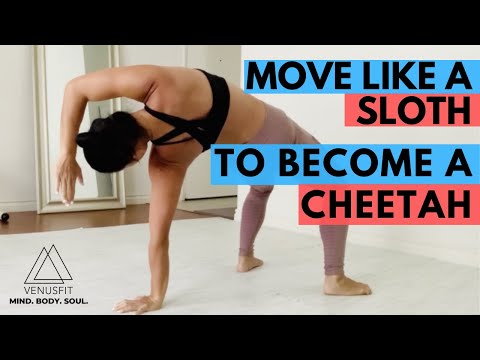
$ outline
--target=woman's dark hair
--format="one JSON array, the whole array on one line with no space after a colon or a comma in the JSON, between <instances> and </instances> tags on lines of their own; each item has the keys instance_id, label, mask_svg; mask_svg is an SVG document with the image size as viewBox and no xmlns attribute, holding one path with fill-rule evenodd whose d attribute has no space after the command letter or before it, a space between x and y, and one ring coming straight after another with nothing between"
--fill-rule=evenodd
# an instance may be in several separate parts
<instances>
[{"instance_id":1,"label":"woman's dark hair","mask_svg":"<svg viewBox=\"0 0 480 360\"><path fill-rule=\"evenodd\" d=\"M113 173L123 170L128 164L132 162L139 139L145 135L145 130L138 124L133 116L126 112L118 111L106 118L98 118L93 121L88 132L84 132L77 135L76 142L83 149L86 160L91 167L97 171L103 173Z\"/></svg>"}]
</instances>

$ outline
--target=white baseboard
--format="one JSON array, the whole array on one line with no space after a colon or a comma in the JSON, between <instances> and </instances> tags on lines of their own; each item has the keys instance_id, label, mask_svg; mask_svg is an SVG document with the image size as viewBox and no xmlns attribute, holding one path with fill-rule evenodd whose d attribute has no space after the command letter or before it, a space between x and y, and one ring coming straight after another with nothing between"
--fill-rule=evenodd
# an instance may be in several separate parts
<instances>
[{"instance_id":1,"label":"white baseboard","mask_svg":"<svg viewBox=\"0 0 480 360\"><path fill-rule=\"evenodd\" d=\"M0 202L0 213L11 212L22 212L33 211L37 211L37 205L36 201L22 201L20 202Z\"/></svg>"},{"instance_id":2,"label":"white baseboard","mask_svg":"<svg viewBox=\"0 0 480 360\"><path fill-rule=\"evenodd\" d=\"M234 196L230 197L211 198L201 199L196 199L179 201L176 209L187 211L198 211L215 209L226 208L233 208L237 206L237 198Z\"/></svg>"},{"instance_id":3,"label":"white baseboard","mask_svg":"<svg viewBox=\"0 0 480 360\"><path fill-rule=\"evenodd\" d=\"M140 195L136 196L127 196L126 199L126 204L129 205L136 205L149 204L150 202L150 196L146 195Z\"/></svg>"},{"instance_id":4,"label":"white baseboard","mask_svg":"<svg viewBox=\"0 0 480 360\"><path fill-rule=\"evenodd\" d=\"M20 202L0 202L0 213L9 212L20 212L33 211L37 211L37 206L36 201L22 201ZM148 204L151 198L147 195L143 195L141 196L127 196L126 201L127 205L131 205Z\"/></svg>"}]
</instances>

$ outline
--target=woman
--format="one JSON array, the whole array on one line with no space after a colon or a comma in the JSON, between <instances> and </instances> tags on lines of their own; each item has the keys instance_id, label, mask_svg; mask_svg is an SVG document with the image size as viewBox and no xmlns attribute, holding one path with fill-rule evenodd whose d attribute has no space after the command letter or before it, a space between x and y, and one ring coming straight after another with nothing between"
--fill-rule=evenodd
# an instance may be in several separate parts
<instances>
[{"instance_id":1,"label":"woman","mask_svg":"<svg viewBox=\"0 0 480 360\"><path fill-rule=\"evenodd\" d=\"M317 140L294 122L283 111L265 103L219 77L201 70L182 67L165 67L149 65L110 68L78 77L69 82L65 89L61 120L61 153L57 165L58 190L67 206L73 202L76 179L83 182L80 168L75 158L78 144L83 149L86 160L93 169L107 173L116 172L136 163L145 155L148 143L152 142L148 169L151 182L149 259L151 275L151 291L149 295L122 301L114 307L115 311L140 313L161 309L165 297L169 276L169 233L187 168L198 155L209 149L212 144L317 144ZM372 293L368 285L356 282L345 276L342 270L348 226L321 226L320 231L324 246L325 262L324 293L330 295L361 295ZM268 198L274 186L251 186L242 210L239 253L237 271L245 272L262 265L262 261L254 256L253 244L264 218ZM129 98L145 104L144 108L133 113L117 112L108 117L94 120L88 132L77 134L88 102L105 100L118 97Z\"/></svg>"}]
</instances>

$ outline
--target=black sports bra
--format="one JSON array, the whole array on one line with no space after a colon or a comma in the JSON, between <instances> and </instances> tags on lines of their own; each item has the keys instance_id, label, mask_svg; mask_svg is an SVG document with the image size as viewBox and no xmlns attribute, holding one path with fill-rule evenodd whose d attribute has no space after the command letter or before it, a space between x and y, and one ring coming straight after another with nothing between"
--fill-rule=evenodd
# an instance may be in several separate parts
<instances>
[{"instance_id":1,"label":"black sports bra","mask_svg":"<svg viewBox=\"0 0 480 360\"><path fill-rule=\"evenodd\" d=\"M230 94L226 79L212 74L200 69L196 69L205 74L210 84L212 90L213 100L212 108L206 117L199 119L188 120L156 111L145 105L145 110L150 114L160 120L165 122L174 127L172 130L159 138L151 141L156 146L176 144L194 139L198 141L203 147L203 152L209 150L211 145L215 143L225 123L228 114L230 103ZM168 141L183 133L188 133L192 137L176 141Z\"/></svg>"}]
</instances>

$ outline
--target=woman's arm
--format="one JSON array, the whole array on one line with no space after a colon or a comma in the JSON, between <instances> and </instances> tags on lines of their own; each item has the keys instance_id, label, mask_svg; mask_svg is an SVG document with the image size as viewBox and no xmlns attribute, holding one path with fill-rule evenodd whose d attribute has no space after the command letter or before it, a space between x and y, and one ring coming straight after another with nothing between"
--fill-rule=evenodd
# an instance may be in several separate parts
<instances>
[{"instance_id":1,"label":"woman's arm","mask_svg":"<svg viewBox=\"0 0 480 360\"><path fill-rule=\"evenodd\" d=\"M150 241L148 246L149 262L151 275L150 286L150 294L146 296L141 296L133 300L124 300L118 303L114 308L115 311L122 312L134 312L139 315L144 312L157 310L162 307L167 290L169 278L169 234L171 225L178 203L179 198L187 167L186 165L168 164L161 163L153 152L150 158L149 171L151 182L151 194L149 218L150 234Z\"/></svg>"},{"instance_id":2,"label":"woman's arm","mask_svg":"<svg viewBox=\"0 0 480 360\"><path fill-rule=\"evenodd\" d=\"M126 97L140 102L144 102L155 88L159 86L166 87L171 81L164 68L150 65L138 65L133 66L110 68L86 74L73 79L65 87L61 118L61 150L62 154L75 155L76 151L76 147L75 138L78 132L81 122L83 118L86 106L89 101L98 101L111 99L119 97Z\"/></svg>"},{"instance_id":3,"label":"woman's arm","mask_svg":"<svg viewBox=\"0 0 480 360\"><path fill-rule=\"evenodd\" d=\"M60 131L60 154L57 164L57 191L61 193L63 199L66 204L72 203L74 196L76 178L83 182L80 168L75 160L77 148L76 139L85 110L88 101L100 101L120 97L125 97L144 102L156 88L167 89L172 82L169 72L163 67L148 65L137 65L124 67L110 68L86 74L73 79L65 87L61 116Z\"/></svg>"},{"instance_id":4,"label":"woman's arm","mask_svg":"<svg viewBox=\"0 0 480 360\"><path fill-rule=\"evenodd\" d=\"M151 197L149 219L150 232L149 255L149 262L151 274L151 291L150 296L158 301L163 302L167 288L169 276L169 234L171 225L177 206L186 171L185 167L181 165L158 165L155 167L150 166L151 190Z\"/></svg>"}]
</instances>

